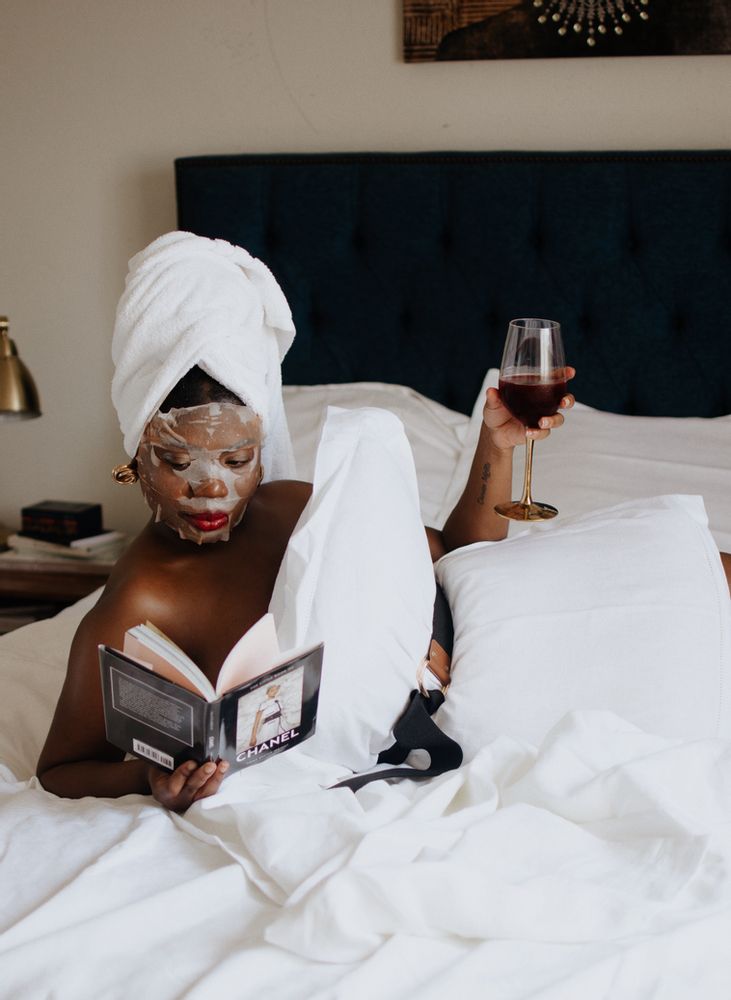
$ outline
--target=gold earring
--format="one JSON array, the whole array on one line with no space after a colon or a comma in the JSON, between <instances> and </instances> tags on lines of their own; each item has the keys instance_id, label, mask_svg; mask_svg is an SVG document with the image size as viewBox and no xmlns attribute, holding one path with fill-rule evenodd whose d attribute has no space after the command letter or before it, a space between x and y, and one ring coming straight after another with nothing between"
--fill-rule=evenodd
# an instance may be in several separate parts
<instances>
[{"instance_id":1,"label":"gold earring","mask_svg":"<svg viewBox=\"0 0 731 1000\"><path fill-rule=\"evenodd\" d=\"M138 482L139 477L137 470L137 464L135 458L129 463L118 465L113 468L111 475L113 480L117 483L123 485L133 485Z\"/></svg>"},{"instance_id":2,"label":"gold earring","mask_svg":"<svg viewBox=\"0 0 731 1000\"><path fill-rule=\"evenodd\" d=\"M263 467L260 463L259 478L257 486L261 485L264 475L264 473Z\"/></svg>"}]
</instances>

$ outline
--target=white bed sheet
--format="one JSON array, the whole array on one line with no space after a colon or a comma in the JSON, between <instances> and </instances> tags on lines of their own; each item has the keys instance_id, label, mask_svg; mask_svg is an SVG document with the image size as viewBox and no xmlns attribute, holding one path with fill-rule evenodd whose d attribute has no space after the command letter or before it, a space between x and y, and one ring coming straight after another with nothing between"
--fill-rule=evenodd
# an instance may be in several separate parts
<instances>
[{"instance_id":1,"label":"white bed sheet","mask_svg":"<svg viewBox=\"0 0 731 1000\"><path fill-rule=\"evenodd\" d=\"M579 514L639 497L672 494L697 494L703 496L712 533L721 551L731 551L731 415L711 419L691 418L654 418L619 415L596 410L579 402L566 416L565 427L536 445L534 459L534 495L554 504L564 516ZM293 434L293 443L299 477L310 481L324 412L327 406L383 406L401 417L413 450L425 523L441 527L464 487L479 430L485 388L489 385L497 386L498 370L492 368L486 375L471 418L451 410L409 388L378 383L284 387L285 407ZM513 494L519 497L522 487L523 461L519 450L514 463ZM525 530L526 525L517 525L512 530Z\"/></svg>"},{"instance_id":2,"label":"white bed sheet","mask_svg":"<svg viewBox=\"0 0 731 1000\"><path fill-rule=\"evenodd\" d=\"M31 775L61 685L70 638L92 597L57 617L0 638L0 998L155 998L267 995L276 998L430 998L459 993L508 1000L569 1000L588 997L729 1000L731 980L727 951L731 920L731 743L720 740L677 741L645 733L609 712L576 712L564 718L539 748L500 736L461 771L424 783L375 784L356 794L327 788L341 773L297 750L227 779L218 796L195 805L182 817L169 814L145 797L69 802L46 794ZM454 417L440 441L455 463L448 473L429 469L429 419L420 426L425 458L420 467L433 505L453 478L467 419ZM318 420L306 406L307 416L310 435Z\"/></svg>"},{"instance_id":3,"label":"white bed sheet","mask_svg":"<svg viewBox=\"0 0 731 1000\"><path fill-rule=\"evenodd\" d=\"M571 714L551 734L540 749L500 737L464 769L425 784L372 785L358 793L327 789L340 772L297 751L228 778L219 795L194 806L182 817L169 814L144 797L72 802L51 797L33 781L16 780L7 766L0 771L0 826L4 843L0 905L0 995L9 998L154 998L269 995L278 998L426 998L460 994L563 1000L593 997L727 1000L731 983L727 951L731 915L731 746L717 739L684 743L647 735L608 712ZM48 674L24 658L29 638L44 664L59 661L59 644L51 630L32 627L4 649L3 672ZM41 700L24 722L42 739ZM65 631L79 613L66 613ZM49 684L46 713L56 684Z\"/></svg>"},{"instance_id":4,"label":"white bed sheet","mask_svg":"<svg viewBox=\"0 0 731 1000\"><path fill-rule=\"evenodd\" d=\"M340 385L306 386L284 386L284 403L291 431L298 477L308 482L312 481L315 456L326 409L330 406L350 408L361 407L381 407L392 411L401 419L413 451L424 521L430 525L436 523L444 503L445 492L455 473L469 428L469 420L465 415L455 412L407 387L380 383L351 383Z\"/></svg>"}]
</instances>

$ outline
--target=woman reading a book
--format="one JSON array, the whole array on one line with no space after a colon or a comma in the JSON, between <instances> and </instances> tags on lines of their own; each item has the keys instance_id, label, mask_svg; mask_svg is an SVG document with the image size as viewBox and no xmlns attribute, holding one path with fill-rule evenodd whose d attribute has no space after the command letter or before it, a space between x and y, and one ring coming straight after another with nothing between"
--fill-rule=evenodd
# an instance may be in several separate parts
<instances>
[{"instance_id":1,"label":"woman reading a book","mask_svg":"<svg viewBox=\"0 0 731 1000\"><path fill-rule=\"evenodd\" d=\"M112 390L131 463L115 471L121 481L138 479L153 517L117 563L102 596L82 622L73 641L66 679L37 769L44 788L64 797L150 794L176 812L217 791L227 769L226 763L186 763L169 773L141 759L129 760L106 740L97 649L101 642L121 649L125 630L149 619L193 658L213 683L228 650L267 610L287 543L312 491L309 484L292 480L292 455L282 402L280 363L294 336L291 314L280 288L266 267L239 248L187 234L173 233L159 239L131 261L125 292L119 304L113 347L115 372ZM513 448L525 441L525 430L505 409L493 388L487 394L481 434L466 490L440 533L427 528L432 557L475 541L505 538L507 524L492 511L495 504L510 498ZM533 437L542 438L564 422L561 413L543 419ZM561 407L571 407L574 397L566 396Z\"/></svg>"}]
</instances>

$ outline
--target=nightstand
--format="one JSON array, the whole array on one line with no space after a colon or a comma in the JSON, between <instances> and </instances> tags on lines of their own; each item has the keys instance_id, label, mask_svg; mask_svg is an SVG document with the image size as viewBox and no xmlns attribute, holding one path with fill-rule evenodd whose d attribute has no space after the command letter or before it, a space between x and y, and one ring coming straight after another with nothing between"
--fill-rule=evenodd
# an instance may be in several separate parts
<instances>
[{"instance_id":1,"label":"nightstand","mask_svg":"<svg viewBox=\"0 0 731 1000\"><path fill-rule=\"evenodd\" d=\"M57 560L41 560L35 561L0 559L0 634L31 621L49 617L105 584L112 568L112 563L64 562Z\"/></svg>"}]
</instances>

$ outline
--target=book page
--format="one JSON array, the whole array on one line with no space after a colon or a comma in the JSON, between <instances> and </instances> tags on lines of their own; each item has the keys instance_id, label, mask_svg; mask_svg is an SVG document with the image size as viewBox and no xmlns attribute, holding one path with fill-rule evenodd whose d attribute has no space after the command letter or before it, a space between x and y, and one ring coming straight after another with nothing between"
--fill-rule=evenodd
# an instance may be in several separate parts
<instances>
[{"instance_id":1,"label":"book page","mask_svg":"<svg viewBox=\"0 0 731 1000\"><path fill-rule=\"evenodd\" d=\"M216 686L216 693L220 695L254 678L267 671L279 661L281 655L273 615L267 613L245 632L230 651L221 668Z\"/></svg>"},{"instance_id":2,"label":"book page","mask_svg":"<svg viewBox=\"0 0 731 1000\"><path fill-rule=\"evenodd\" d=\"M201 695L209 701L216 700L216 692L208 679L183 651L154 626L144 626L140 625L128 630L125 634L123 649L124 653L150 667L154 672L196 694Z\"/></svg>"}]
</instances>

